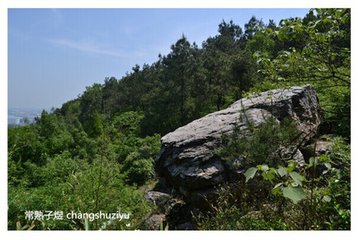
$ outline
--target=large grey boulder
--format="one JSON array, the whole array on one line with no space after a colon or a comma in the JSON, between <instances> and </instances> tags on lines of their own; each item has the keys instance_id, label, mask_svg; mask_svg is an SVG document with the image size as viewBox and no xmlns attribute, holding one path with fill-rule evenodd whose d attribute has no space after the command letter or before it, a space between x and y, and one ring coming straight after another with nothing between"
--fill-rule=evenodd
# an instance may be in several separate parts
<instances>
[{"instance_id":1,"label":"large grey boulder","mask_svg":"<svg viewBox=\"0 0 358 240\"><path fill-rule=\"evenodd\" d=\"M243 132L248 129L248 122L258 125L270 117L274 117L278 121L288 118L294 121L298 130L302 132L301 136L300 143L305 143L315 135L322 120L321 111L315 89L311 86L307 85L302 87L292 87L264 92L257 95L239 100L234 103L226 109L209 114L173 131L162 137L161 142L162 144L160 153L155 164L156 172L168 185L177 190L189 201L198 201L209 198L215 186L227 182L229 174L228 169L221 159L213 152L221 145L221 140L223 135L232 133L235 126L239 128ZM296 154L302 156L302 154L296 152Z\"/></svg>"}]
</instances>

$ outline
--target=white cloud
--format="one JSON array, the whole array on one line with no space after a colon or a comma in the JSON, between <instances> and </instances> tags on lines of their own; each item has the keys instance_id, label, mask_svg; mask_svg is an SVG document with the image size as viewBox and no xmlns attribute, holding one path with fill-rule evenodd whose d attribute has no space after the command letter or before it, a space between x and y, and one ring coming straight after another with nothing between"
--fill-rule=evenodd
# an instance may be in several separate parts
<instances>
[{"instance_id":1,"label":"white cloud","mask_svg":"<svg viewBox=\"0 0 358 240\"><path fill-rule=\"evenodd\" d=\"M49 39L48 41L53 44L56 45L76 50L87 53L97 54L115 57L126 58L130 57L130 55L125 53L122 51L118 49L113 49L106 47L94 42L84 41L77 41L66 39Z\"/></svg>"}]
</instances>

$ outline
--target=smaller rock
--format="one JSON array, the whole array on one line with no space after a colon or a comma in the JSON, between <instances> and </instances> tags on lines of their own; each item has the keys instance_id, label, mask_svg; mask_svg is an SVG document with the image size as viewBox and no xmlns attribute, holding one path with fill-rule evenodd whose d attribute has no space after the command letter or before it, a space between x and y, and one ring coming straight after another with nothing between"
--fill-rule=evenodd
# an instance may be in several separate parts
<instances>
[{"instance_id":1,"label":"smaller rock","mask_svg":"<svg viewBox=\"0 0 358 240\"><path fill-rule=\"evenodd\" d=\"M196 229L195 225L192 223L194 222L193 215L197 214L197 212L193 207L188 204L182 202L178 202L171 208L169 213L166 216L166 220L169 226L170 231L171 230L175 230Z\"/></svg>"},{"instance_id":2,"label":"smaller rock","mask_svg":"<svg viewBox=\"0 0 358 240\"><path fill-rule=\"evenodd\" d=\"M299 149L296 149L295 145L290 147L281 149L280 152L281 158L287 160L295 160L300 167L304 166L305 162L305 160L303 155Z\"/></svg>"},{"instance_id":3,"label":"smaller rock","mask_svg":"<svg viewBox=\"0 0 358 240\"><path fill-rule=\"evenodd\" d=\"M320 140L315 143L315 152L316 156L319 156L327 153L331 150L333 143L332 141L326 140Z\"/></svg>"},{"instance_id":4,"label":"smaller rock","mask_svg":"<svg viewBox=\"0 0 358 240\"><path fill-rule=\"evenodd\" d=\"M316 157L329 153L329 152L331 149L333 144L333 140L331 138L323 136L319 139L316 140L312 143L308 145L303 147L301 150L306 160L307 162L310 157Z\"/></svg>"},{"instance_id":5,"label":"smaller rock","mask_svg":"<svg viewBox=\"0 0 358 240\"><path fill-rule=\"evenodd\" d=\"M157 206L160 205L164 204L172 198L169 194L161 192L155 191L148 191L145 195L145 199L150 202Z\"/></svg>"},{"instance_id":6,"label":"smaller rock","mask_svg":"<svg viewBox=\"0 0 358 240\"><path fill-rule=\"evenodd\" d=\"M157 206L160 211L165 213L165 211L166 213L171 206L173 201L173 200L172 196L166 193L164 193L156 191L150 191L145 194L145 199L150 202Z\"/></svg>"},{"instance_id":7,"label":"smaller rock","mask_svg":"<svg viewBox=\"0 0 358 240\"><path fill-rule=\"evenodd\" d=\"M153 214L155 215L151 215L149 218L145 220L144 225L145 225L145 229L152 230L160 230L161 226L165 227L165 215L163 214Z\"/></svg>"},{"instance_id":8,"label":"smaller rock","mask_svg":"<svg viewBox=\"0 0 358 240\"><path fill-rule=\"evenodd\" d=\"M191 222L186 222L181 224L180 224L175 227L176 230L196 230L196 228L195 224L194 224Z\"/></svg>"}]
</instances>

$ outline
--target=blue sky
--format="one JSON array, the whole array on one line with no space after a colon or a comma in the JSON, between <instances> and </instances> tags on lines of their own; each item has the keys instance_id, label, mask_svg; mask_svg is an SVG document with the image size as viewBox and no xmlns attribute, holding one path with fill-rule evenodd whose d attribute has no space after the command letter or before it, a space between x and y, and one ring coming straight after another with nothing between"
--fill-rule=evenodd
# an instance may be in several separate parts
<instances>
[{"instance_id":1,"label":"blue sky","mask_svg":"<svg viewBox=\"0 0 358 240\"><path fill-rule=\"evenodd\" d=\"M105 78L113 76L119 78L129 72L135 64L151 63L157 60L159 53L164 54L169 53L171 45L184 34L190 42L195 42L199 45L210 36L216 35L219 22L223 20L228 21L232 20L242 27L253 15L267 23L269 19L274 19L277 24L282 18L295 17L303 17L309 9L8 9L8 104L10 108L18 107L23 108L43 108L60 107L65 102L75 98L83 92L86 86L103 82Z\"/></svg>"}]
</instances>

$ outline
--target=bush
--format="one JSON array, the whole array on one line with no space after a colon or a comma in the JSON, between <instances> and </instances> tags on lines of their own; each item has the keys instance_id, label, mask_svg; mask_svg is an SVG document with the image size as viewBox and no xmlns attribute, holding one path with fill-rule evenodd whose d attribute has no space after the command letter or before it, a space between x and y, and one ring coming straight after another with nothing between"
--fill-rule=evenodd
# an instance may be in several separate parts
<instances>
[{"instance_id":1,"label":"bush","mask_svg":"<svg viewBox=\"0 0 358 240\"><path fill-rule=\"evenodd\" d=\"M123 170L124 170L127 177L127 182L131 184L134 184L143 185L145 182L154 177L154 172L153 161L152 159L148 159L142 158L141 154L137 152L132 152L134 153L129 154L125 160L123 164Z\"/></svg>"},{"instance_id":2,"label":"bush","mask_svg":"<svg viewBox=\"0 0 358 240\"><path fill-rule=\"evenodd\" d=\"M318 229L325 229L346 230L350 229L350 209L351 205L350 190L350 147L343 139L338 137L332 140L333 144L331 151L324 155L311 159L307 172L311 174L315 172L315 176L312 176L311 184L312 200L312 210L311 217L312 227Z\"/></svg>"},{"instance_id":3,"label":"bush","mask_svg":"<svg viewBox=\"0 0 358 240\"><path fill-rule=\"evenodd\" d=\"M285 119L281 122L272 117L257 127L249 125L248 132L242 132L236 127L232 135L223 137L223 143L221 148L216 152L220 157L232 166L236 164L235 167L243 169L261 164L267 164L271 166L277 166L278 164L282 164L283 160L281 155L278 149L291 147L294 142L298 140L299 134L292 121Z\"/></svg>"},{"instance_id":4,"label":"bush","mask_svg":"<svg viewBox=\"0 0 358 240\"><path fill-rule=\"evenodd\" d=\"M143 219L151 212L152 207L145 199L142 192L133 187L126 185L124 180L125 176L121 173L119 164L104 158L98 158L93 161L93 164L87 165L81 170L68 175L63 183L54 181L48 182L44 186L28 188L9 186L9 214L8 229L16 229L17 221L22 225L35 225L34 229L56 229L60 230L65 229L113 229L135 229L140 227ZM118 211L122 213L130 213L130 220L117 220L99 219L92 221L70 219L58 220L48 219L32 221L25 219L25 211L58 211L62 211L66 214L72 211L86 213L96 213L101 211L104 213L114 213Z\"/></svg>"},{"instance_id":5,"label":"bush","mask_svg":"<svg viewBox=\"0 0 358 240\"><path fill-rule=\"evenodd\" d=\"M267 145L276 147L290 143L292 137L290 124L281 125L276 122L269 121L252 130L250 135L243 135L236 132L230 137L225 139L225 144L219 151L229 162L245 154L239 167L244 170L245 183L238 182L234 188L221 189L218 205L214 207L213 211L199 218L198 224L201 229L279 229L324 229L345 230L350 229L350 146L343 139L338 137L334 138L332 148L324 155L313 157L303 166L298 167L297 161L284 161L279 155L269 154ZM225 223L220 225L221 221Z\"/></svg>"},{"instance_id":6,"label":"bush","mask_svg":"<svg viewBox=\"0 0 358 240\"><path fill-rule=\"evenodd\" d=\"M272 198L261 198L261 203L257 207L253 201L256 196L250 191L248 189L238 190L241 185L234 185L227 187L221 187L218 191L218 199L216 203L212 205L211 211L199 214L196 218L197 224L199 230L284 230L288 228L281 215L276 212L272 207Z\"/></svg>"}]
</instances>

